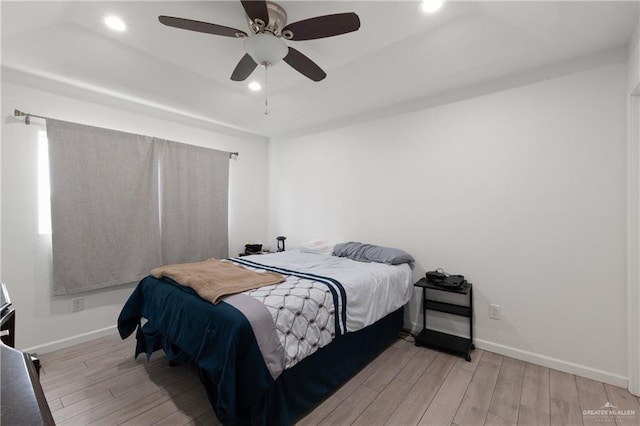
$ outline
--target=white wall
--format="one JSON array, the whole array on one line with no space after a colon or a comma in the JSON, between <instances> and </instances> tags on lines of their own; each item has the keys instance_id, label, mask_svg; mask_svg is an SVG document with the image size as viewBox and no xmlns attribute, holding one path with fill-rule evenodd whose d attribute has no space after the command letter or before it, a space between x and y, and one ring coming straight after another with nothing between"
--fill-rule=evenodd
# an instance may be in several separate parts
<instances>
[{"instance_id":1,"label":"white wall","mask_svg":"<svg viewBox=\"0 0 640 426\"><path fill-rule=\"evenodd\" d=\"M131 286L82 294L85 298L85 310L77 313L71 313L71 297L53 297L51 290L51 252L50 235L38 235L37 220L37 131L44 129L43 120L33 119L30 127L11 117L14 108L41 115L92 125L153 136L240 153L238 160L230 160L230 191L229 224L230 254L237 254L247 241L263 241L266 233L268 143L264 140L230 136L169 121L83 101L3 81L2 90L2 255L2 281L6 283L17 312L16 347L45 351L63 345L81 338L83 334L102 330L113 332L119 312L132 290Z\"/></svg>"},{"instance_id":2,"label":"white wall","mask_svg":"<svg viewBox=\"0 0 640 426\"><path fill-rule=\"evenodd\" d=\"M626 385L626 156L626 64L615 64L485 96L358 125L289 140L270 142L270 236L286 234L292 244L315 237L340 241L355 240L403 248L416 257L415 279L428 270L441 267L450 272L464 274L474 283L477 346L620 385ZM417 291L406 319L415 330L421 322ZM488 319L488 304L501 304L502 320ZM435 318L434 326L448 329L448 322Z\"/></svg>"}]
</instances>

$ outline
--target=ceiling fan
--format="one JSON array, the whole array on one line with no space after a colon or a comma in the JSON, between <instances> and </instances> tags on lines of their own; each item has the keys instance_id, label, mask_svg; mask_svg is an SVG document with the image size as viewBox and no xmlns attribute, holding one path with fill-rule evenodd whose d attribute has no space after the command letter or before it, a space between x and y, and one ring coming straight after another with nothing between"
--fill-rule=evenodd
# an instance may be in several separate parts
<instances>
[{"instance_id":1,"label":"ceiling fan","mask_svg":"<svg viewBox=\"0 0 640 426\"><path fill-rule=\"evenodd\" d=\"M270 68L282 59L293 68L313 81L321 81L326 77L326 73L314 62L301 52L285 44L284 40L299 41L330 37L356 31L361 27L358 15L354 13L343 13L320 16L299 21L287 25L287 14L281 6L271 1L259 0L242 0L242 5L246 13L249 27L249 34L241 30L216 24L163 15L158 18L162 24L172 27L215 35L245 39L244 43L245 55L240 59L231 76L232 81L245 81L259 64Z\"/></svg>"}]
</instances>

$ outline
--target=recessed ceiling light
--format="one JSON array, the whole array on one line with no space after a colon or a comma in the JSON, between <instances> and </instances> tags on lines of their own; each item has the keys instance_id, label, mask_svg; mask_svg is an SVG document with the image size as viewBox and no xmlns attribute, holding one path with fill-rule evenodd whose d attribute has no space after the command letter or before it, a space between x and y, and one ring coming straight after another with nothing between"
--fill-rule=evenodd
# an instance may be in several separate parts
<instances>
[{"instance_id":1,"label":"recessed ceiling light","mask_svg":"<svg viewBox=\"0 0 640 426\"><path fill-rule=\"evenodd\" d=\"M120 18L116 16L112 15L111 15L104 18L104 22L106 26L115 31L121 32L126 30L126 25L124 21Z\"/></svg>"},{"instance_id":2,"label":"recessed ceiling light","mask_svg":"<svg viewBox=\"0 0 640 426\"><path fill-rule=\"evenodd\" d=\"M260 91L262 88L261 84L255 81L249 83L248 88L252 91Z\"/></svg>"},{"instance_id":3,"label":"recessed ceiling light","mask_svg":"<svg viewBox=\"0 0 640 426\"><path fill-rule=\"evenodd\" d=\"M442 6L444 2L444 0L422 0L421 5L421 10L426 13L433 13L439 10Z\"/></svg>"}]
</instances>

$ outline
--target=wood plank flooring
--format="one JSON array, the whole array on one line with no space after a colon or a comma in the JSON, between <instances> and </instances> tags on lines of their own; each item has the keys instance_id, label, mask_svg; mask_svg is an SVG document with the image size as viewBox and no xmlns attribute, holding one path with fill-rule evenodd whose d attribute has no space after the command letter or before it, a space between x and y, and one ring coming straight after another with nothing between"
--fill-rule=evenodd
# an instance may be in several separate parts
<instances>
[{"instance_id":1,"label":"wood plank flooring","mask_svg":"<svg viewBox=\"0 0 640 426\"><path fill-rule=\"evenodd\" d=\"M414 346L409 342L399 339L371 363L299 421L298 425L498 425L610 425L615 426L640 424L640 400L624 389L481 350L473 351L471 363L457 357ZM57 425L220 425L209 404L204 390L194 370L187 366L170 367L161 352L156 352L149 363L142 355L135 361L132 356L135 345L133 338L122 341L115 335L41 355L41 382ZM636 416L608 416L584 414L584 410L599 410L608 402L622 410L635 410Z\"/></svg>"}]
</instances>

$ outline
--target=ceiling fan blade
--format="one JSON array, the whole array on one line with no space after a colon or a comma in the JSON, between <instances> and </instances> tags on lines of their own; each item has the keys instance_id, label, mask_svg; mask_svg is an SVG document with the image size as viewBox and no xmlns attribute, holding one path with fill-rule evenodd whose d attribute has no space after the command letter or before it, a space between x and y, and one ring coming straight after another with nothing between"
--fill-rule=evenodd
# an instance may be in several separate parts
<instances>
[{"instance_id":1,"label":"ceiling fan blade","mask_svg":"<svg viewBox=\"0 0 640 426\"><path fill-rule=\"evenodd\" d=\"M290 31L294 34L291 39L295 41L308 40L330 37L356 31L360 28L360 22L358 14L352 13L344 13L320 16L292 23L286 26L282 31Z\"/></svg>"},{"instance_id":2,"label":"ceiling fan blade","mask_svg":"<svg viewBox=\"0 0 640 426\"><path fill-rule=\"evenodd\" d=\"M244 8L247 15L251 20L255 20L257 18L263 21L265 25L269 23L269 17L266 0L243 0L241 2Z\"/></svg>"},{"instance_id":3,"label":"ceiling fan blade","mask_svg":"<svg viewBox=\"0 0 640 426\"><path fill-rule=\"evenodd\" d=\"M313 61L299 51L289 46L287 56L285 56L283 60L293 68L310 79L317 82L322 80L326 77L326 73Z\"/></svg>"},{"instance_id":4,"label":"ceiling fan blade","mask_svg":"<svg viewBox=\"0 0 640 426\"><path fill-rule=\"evenodd\" d=\"M236 81L242 81L246 80L249 76L255 69L258 65L251 57L249 54L245 54L241 59L235 68L231 76L231 80Z\"/></svg>"},{"instance_id":5,"label":"ceiling fan blade","mask_svg":"<svg viewBox=\"0 0 640 426\"><path fill-rule=\"evenodd\" d=\"M159 21L163 24L171 27L210 34L231 37L237 37L237 34L244 35L248 35L243 31L229 27L219 25L210 23L192 20L183 18L171 17L162 15L158 17Z\"/></svg>"}]
</instances>

